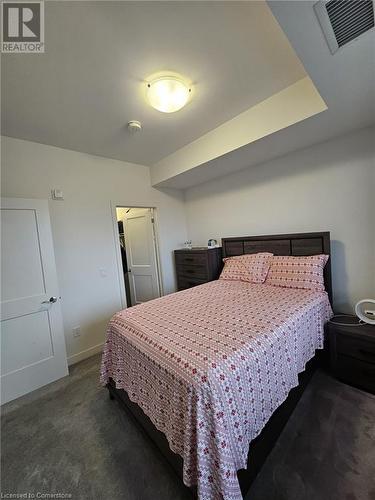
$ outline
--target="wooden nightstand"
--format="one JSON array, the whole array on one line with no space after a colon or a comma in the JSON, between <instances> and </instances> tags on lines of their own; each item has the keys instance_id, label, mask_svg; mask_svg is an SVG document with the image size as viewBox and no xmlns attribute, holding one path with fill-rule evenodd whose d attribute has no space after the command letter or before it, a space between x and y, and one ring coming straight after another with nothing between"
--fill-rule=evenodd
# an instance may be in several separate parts
<instances>
[{"instance_id":1,"label":"wooden nightstand","mask_svg":"<svg viewBox=\"0 0 375 500\"><path fill-rule=\"evenodd\" d=\"M375 393L375 325L363 324L357 326L359 320L354 316L340 316L332 319L327 325L327 330L329 339L331 366L334 375L341 380L349 384L371 392Z\"/></svg>"},{"instance_id":2,"label":"wooden nightstand","mask_svg":"<svg viewBox=\"0 0 375 500\"><path fill-rule=\"evenodd\" d=\"M218 279L223 266L222 261L222 248L214 248L210 249L202 247L203 248L184 249L174 250L178 289L178 291L182 290L208 282L213 280Z\"/></svg>"}]
</instances>

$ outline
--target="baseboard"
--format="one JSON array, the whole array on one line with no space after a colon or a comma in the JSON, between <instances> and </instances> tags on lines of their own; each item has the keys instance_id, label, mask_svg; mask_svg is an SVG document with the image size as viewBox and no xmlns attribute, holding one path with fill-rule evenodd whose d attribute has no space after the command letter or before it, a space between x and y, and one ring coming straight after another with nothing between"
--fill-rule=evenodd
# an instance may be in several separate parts
<instances>
[{"instance_id":1,"label":"baseboard","mask_svg":"<svg viewBox=\"0 0 375 500\"><path fill-rule=\"evenodd\" d=\"M79 352L78 353L68 357L67 360L69 366L79 362L92 356L101 352L103 348L104 343L101 343L94 346Z\"/></svg>"}]
</instances>

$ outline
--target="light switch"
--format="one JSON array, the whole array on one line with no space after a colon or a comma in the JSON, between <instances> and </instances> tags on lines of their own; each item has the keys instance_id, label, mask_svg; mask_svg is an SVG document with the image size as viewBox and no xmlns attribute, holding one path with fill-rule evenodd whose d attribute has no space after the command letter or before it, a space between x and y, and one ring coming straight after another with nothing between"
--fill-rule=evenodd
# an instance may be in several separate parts
<instances>
[{"instance_id":1,"label":"light switch","mask_svg":"<svg viewBox=\"0 0 375 500\"><path fill-rule=\"evenodd\" d=\"M51 193L52 195L52 199L55 200L64 200L64 198L62 190L58 189L52 189Z\"/></svg>"},{"instance_id":2,"label":"light switch","mask_svg":"<svg viewBox=\"0 0 375 500\"><path fill-rule=\"evenodd\" d=\"M81 331L80 326L77 326L72 328L73 337L79 337L81 335Z\"/></svg>"}]
</instances>

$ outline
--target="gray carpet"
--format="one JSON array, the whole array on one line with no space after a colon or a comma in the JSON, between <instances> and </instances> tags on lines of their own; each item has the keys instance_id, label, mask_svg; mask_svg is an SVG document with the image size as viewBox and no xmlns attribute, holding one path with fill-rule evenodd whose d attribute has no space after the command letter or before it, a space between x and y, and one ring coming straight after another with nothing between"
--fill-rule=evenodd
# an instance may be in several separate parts
<instances>
[{"instance_id":1,"label":"gray carpet","mask_svg":"<svg viewBox=\"0 0 375 500\"><path fill-rule=\"evenodd\" d=\"M2 410L2 493L53 493L68 494L74 499L147 500L182 500L191 498L188 490L184 487L154 446L133 421L116 402L110 401L106 391L99 386L98 379L99 356L96 356L73 367L70 376L4 406ZM321 372L317 371L245 500L375 500L375 397L340 383Z\"/></svg>"}]
</instances>

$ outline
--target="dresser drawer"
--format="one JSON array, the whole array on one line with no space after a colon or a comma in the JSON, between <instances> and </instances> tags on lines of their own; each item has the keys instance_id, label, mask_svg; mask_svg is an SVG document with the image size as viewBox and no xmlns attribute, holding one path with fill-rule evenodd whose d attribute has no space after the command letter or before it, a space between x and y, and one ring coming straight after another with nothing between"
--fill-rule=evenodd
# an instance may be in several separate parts
<instances>
[{"instance_id":1,"label":"dresser drawer","mask_svg":"<svg viewBox=\"0 0 375 500\"><path fill-rule=\"evenodd\" d=\"M199 285L206 283L208 281L192 277L191 278L187 277L179 276L178 279L178 289L180 290L184 290Z\"/></svg>"},{"instance_id":2,"label":"dresser drawer","mask_svg":"<svg viewBox=\"0 0 375 500\"><path fill-rule=\"evenodd\" d=\"M375 364L375 343L345 335L341 334L336 337L336 347L337 353L352 357L366 362Z\"/></svg>"},{"instance_id":3,"label":"dresser drawer","mask_svg":"<svg viewBox=\"0 0 375 500\"><path fill-rule=\"evenodd\" d=\"M190 277L194 277L203 279L207 279L208 278L208 274L207 265L179 265L181 264L177 265L177 271L179 276Z\"/></svg>"},{"instance_id":4,"label":"dresser drawer","mask_svg":"<svg viewBox=\"0 0 375 500\"><path fill-rule=\"evenodd\" d=\"M178 288L178 290L182 290L214 280L218 278L222 267L222 255L221 248L208 249L203 247L190 250L175 250L175 264Z\"/></svg>"},{"instance_id":5,"label":"dresser drawer","mask_svg":"<svg viewBox=\"0 0 375 500\"><path fill-rule=\"evenodd\" d=\"M374 364L352 358L348 356L339 354L337 357L335 364L335 372L337 377L346 382L364 389L373 393L375 393L375 366Z\"/></svg>"},{"instance_id":6,"label":"dresser drawer","mask_svg":"<svg viewBox=\"0 0 375 500\"><path fill-rule=\"evenodd\" d=\"M184 265L202 265L206 266L207 264L207 253L189 252L179 252L175 254L175 259L177 266Z\"/></svg>"}]
</instances>

